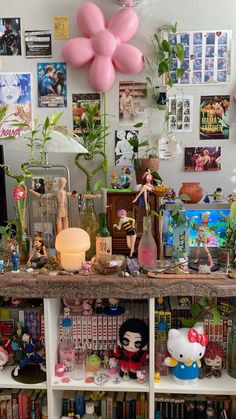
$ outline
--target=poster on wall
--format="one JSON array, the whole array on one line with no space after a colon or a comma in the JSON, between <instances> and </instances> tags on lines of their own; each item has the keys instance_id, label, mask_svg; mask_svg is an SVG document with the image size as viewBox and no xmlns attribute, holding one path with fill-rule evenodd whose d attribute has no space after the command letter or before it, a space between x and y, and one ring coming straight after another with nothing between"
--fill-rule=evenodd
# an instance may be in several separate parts
<instances>
[{"instance_id":1,"label":"poster on wall","mask_svg":"<svg viewBox=\"0 0 236 419\"><path fill-rule=\"evenodd\" d=\"M193 84L216 83L226 83L230 82L231 45L232 37L232 31L228 30L211 31L199 31L179 32L175 34L171 34L169 38L169 42L174 45L180 42L184 45L185 58L181 63L176 61L174 65L178 67L182 67L186 70L182 78L177 79L174 72L170 73L174 83L180 84Z\"/></svg>"},{"instance_id":2,"label":"poster on wall","mask_svg":"<svg viewBox=\"0 0 236 419\"><path fill-rule=\"evenodd\" d=\"M20 18L0 18L0 56L22 55L21 54L21 22Z\"/></svg>"},{"instance_id":3,"label":"poster on wall","mask_svg":"<svg viewBox=\"0 0 236 419\"><path fill-rule=\"evenodd\" d=\"M53 21L53 31L54 39L68 39L69 37L69 17L67 16L54 16Z\"/></svg>"},{"instance_id":4,"label":"poster on wall","mask_svg":"<svg viewBox=\"0 0 236 419\"><path fill-rule=\"evenodd\" d=\"M147 93L146 95L147 88L147 84L144 82L121 81L119 85L119 119L120 125L131 126L137 123L142 123L143 125L147 125Z\"/></svg>"},{"instance_id":5,"label":"poster on wall","mask_svg":"<svg viewBox=\"0 0 236 419\"><path fill-rule=\"evenodd\" d=\"M221 147L185 147L185 165L184 170L187 171L216 171L221 170Z\"/></svg>"},{"instance_id":6,"label":"poster on wall","mask_svg":"<svg viewBox=\"0 0 236 419\"><path fill-rule=\"evenodd\" d=\"M216 96L201 96L200 107L200 140L211 139L216 140L225 139L229 139L229 125L230 103L230 95L218 95Z\"/></svg>"},{"instance_id":7,"label":"poster on wall","mask_svg":"<svg viewBox=\"0 0 236 419\"><path fill-rule=\"evenodd\" d=\"M169 98L169 119L168 121L169 131L176 132L192 132L193 129L192 122L193 96L174 96Z\"/></svg>"},{"instance_id":8,"label":"poster on wall","mask_svg":"<svg viewBox=\"0 0 236 419\"><path fill-rule=\"evenodd\" d=\"M100 93L84 93L80 94L72 94L72 100L73 122L73 132L77 135L82 135L82 129L85 134L85 124L83 124L86 114L86 106L92 107L94 111L94 120L97 125L101 125L100 104Z\"/></svg>"},{"instance_id":9,"label":"poster on wall","mask_svg":"<svg viewBox=\"0 0 236 419\"><path fill-rule=\"evenodd\" d=\"M26 32L25 30L25 53L27 58L46 57L50 57L52 54L51 35L51 31L46 31L42 30L32 31L27 30Z\"/></svg>"},{"instance_id":10,"label":"poster on wall","mask_svg":"<svg viewBox=\"0 0 236 419\"><path fill-rule=\"evenodd\" d=\"M37 67L38 85L38 107L67 107L67 85L66 68L66 64L62 62L47 62L45 63L39 63Z\"/></svg>"},{"instance_id":11,"label":"poster on wall","mask_svg":"<svg viewBox=\"0 0 236 419\"><path fill-rule=\"evenodd\" d=\"M0 73L0 110L5 115L2 121L0 129L0 137L14 136L18 137L22 135L24 131L28 131L28 127L18 127L12 125L12 121L30 125L31 127L32 119L31 92L31 73Z\"/></svg>"},{"instance_id":12,"label":"poster on wall","mask_svg":"<svg viewBox=\"0 0 236 419\"><path fill-rule=\"evenodd\" d=\"M116 130L115 133L115 165L118 166L129 166L133 164L134 153L138 151L131 145L130 146L129 140L138 138L138 130Z\"/></svg>"}]
</instances>

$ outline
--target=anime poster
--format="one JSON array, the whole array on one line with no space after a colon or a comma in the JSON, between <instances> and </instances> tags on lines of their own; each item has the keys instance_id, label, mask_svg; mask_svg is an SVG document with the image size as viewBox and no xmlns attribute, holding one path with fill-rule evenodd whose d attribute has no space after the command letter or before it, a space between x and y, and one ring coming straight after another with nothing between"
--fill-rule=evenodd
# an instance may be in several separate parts
<instances>
[{"instance_id":1,"label":"anime poster","mask_svg":"<svg viewBox=\"0 0 236 419\"><path fill-rule=\"evenodd\" d=\"M12 121L27 124L31 126L32 120L31 91L31 73L0 73L0 111L5 115L2 121L0 129L0 137L5 137L9 136L20 137L24 131L29 131L28 127L17 127L12 125Z\"/></svg>"},{"instance_id":2,"label":"anime poster","mask_svg":"<svg viewBox=\"0 0 236 419\"><path fill-rule=\"evenodd\" d=\"M66 68L66 64L62 62L48 62L46 63L39 63L37 67L38 77L38 107L67 107L67 83Z\"/></svg>"},{"instance_id":3,"label":"anime poster","mask_svg":"<svg viewBox=\"0 0 236 419\"><path fill-rule=\"evenodd\" d=\"M124 81L119 83L119 119L120 125L127 126L131 125L132 126L137 123L142 123L143 125L147 125L147 84L143 82Z\"/></svg>"},{"instance_id":4,"label":"anime poster","mask_svg":"<svg viewBox=\"0 0 236 419\"><path fill-rule=\"evenodd\" d=\"M138 130L119 130L115 131L115 165L118 166L129 166L133 164L134 153L138 150L136 150L134 148L129 142L130 139L137 139L138 135Z\"/></svg>"},{"instance_id":5,"label":"anime poster","mask_svg":"<svg viewBox=\"0 0 236 419\"><path fill-rule=\"evenodd\" d=\"M174 64L175 66L182 67L186 70L182 78L177 79L174 71L170 74L175 84L193 84L216 83L226 83L230 82L231 47L232 31L228 30L223 30L219 31L199 31L181 32L174 34L170 34L169 41L173 45L181 42L184 46L185 58L181 63L176 60Z\"/></svg>"},{"instance_id":6,"label":"anime poster","mask_svg":"<svg viewBox=\"0 0 236 419\"><path fill-rule=\"evenodd\" d=\"M221 147L186 147L185 150L185 166L184 170L187 171L216 171L221 170Z\"/></svg>"},{"instance_id":7,"label":"anime poster","mask_svg":"<svg viewBox=\"0 0 236 419\"><path fill-rule=\"evenodd\" d=\"M85 93L87 94L81 93L83 94L72 94L72 99L73 121L73 132L77 135L81 135L82 133L81 127L83 129L83 121L86 115L86 106L90 106L94 108L95 112L94 119L97 125L101 125L100 104L100 94L98 93ZM83 131L85 134L84 129Z\"/></svg>"},{"instance_id":8,"label":"anime poster","mask_svg":"<svg viewBox=\"0 0 236 419\"><path fill-rule=\"evenodd\" d=\"M54 39L68 39L69 37L69 17L67 16L54 16L53 29Z\"/></svg>"},{"instance_id":9,"label":"anime poster","mask_svg":"<svg viewBox=\"0 0 236 419\"><path fill-rule=\"evenodd\" d=\"M229 125L230 103L230 95L218 95L216 96L202 96L200 106L200 140L211 139L216 140L225 139L229 139Z\"/></svg>"},{"instance_id":10,"label":"anime poster","mask_svg":"<svg viewBox=\"0 0 236 419\"><path fill-rule=\"evenodd\" d=\"M175 96L173 97L169 97L169 118L168 122L169 126L169 131L174 132L191 132L193 129L192 122L193 100L193 96Z\"/></svg>"},{"instance_id":11,"label":"anime poster","mask_svg":"<svg viewBox=\"0 0 236 419\"><path fill-rule=\"evenodd\" d=\"M39 31L27 31L29 30L25 31L25 49L26 57L29 58L46 57L50 57L52 54L51 35L51 31L37 30Z\"/></svg>"},{"instance_id":12,"label":"anime poster","mask_svg":"<svg viewBox=\"0 0 236 419\"><path fill-rule=\"evenodd\" d=\"M0 18L0 56L22 55L21 54L21 22L20 18Z\"/></svg>"}]
</instances>

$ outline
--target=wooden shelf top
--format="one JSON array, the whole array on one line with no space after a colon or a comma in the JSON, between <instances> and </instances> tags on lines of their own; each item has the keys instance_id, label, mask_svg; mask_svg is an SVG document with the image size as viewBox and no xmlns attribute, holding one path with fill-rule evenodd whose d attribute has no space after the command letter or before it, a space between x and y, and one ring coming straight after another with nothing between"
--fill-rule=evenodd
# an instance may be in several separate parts
<instances>
[{"instance_id":1,"label":"wooden shelf top","mask_svg":"<svg viewBox=\"0 0 236 419\"><path fill-rule=\"evenodd\" d=\"M235 280L213 274L209 276L210 279L198 279L196 274L189 275L189 279L179 279L175 275L175 280L160 274L158 279L149 277L145 275L138 277L131 276L127 278L122 278L117 275L93 275L84 277L77 275L56 275L58 276L35 274L28 274L23 272L17 273L5 272L0 278L0 296L18 296L24 298L60 298L64 297L71 298L106 298L113 297L131 299L142 299L155 297L176 295L219 296L223 297L230 296L236 296L236 278Z\"/></svg>"}]
</instances>

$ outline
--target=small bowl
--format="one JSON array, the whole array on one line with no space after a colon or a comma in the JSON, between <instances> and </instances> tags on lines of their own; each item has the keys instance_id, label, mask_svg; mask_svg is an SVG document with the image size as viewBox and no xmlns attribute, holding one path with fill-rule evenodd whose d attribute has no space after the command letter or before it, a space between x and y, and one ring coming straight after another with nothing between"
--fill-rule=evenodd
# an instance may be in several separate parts
<instances>
[{"instance_id":1,"label":"small bowl","mask_svg":"<svg viewBox=\"0 0 236 419\"><path fill-rule=\"evenodd\" d=\"M125 256L121 255L97 255L92 258L92 263L94 268L98 273L103 274L108 274L116 273L122 270L124 270L125 266Z\"/></svg>"}]
</instances>

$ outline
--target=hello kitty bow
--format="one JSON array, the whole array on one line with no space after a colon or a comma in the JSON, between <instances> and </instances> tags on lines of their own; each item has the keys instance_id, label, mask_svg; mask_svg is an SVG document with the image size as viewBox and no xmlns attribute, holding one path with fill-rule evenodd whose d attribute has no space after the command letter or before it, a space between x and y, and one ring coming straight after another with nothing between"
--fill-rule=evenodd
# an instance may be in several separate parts
<instances>
[{"instance_id":1,"label":"hello kitty bow","mask_svg":"<svg viewBox=\"0 0 236 419\"><path fill-rule=\"evenodd\" d=\"M188 339L191 343L195 343L195 342L199 343L203 346L206 346L208 343L208 336L206 334L202 334L198 333L195 329L190 329L188 333Z\"/></svg>"}]
</instances>

